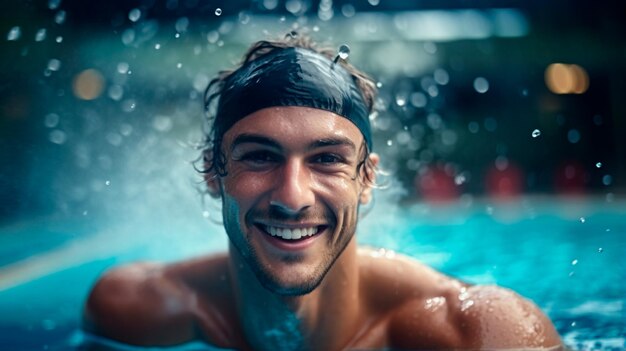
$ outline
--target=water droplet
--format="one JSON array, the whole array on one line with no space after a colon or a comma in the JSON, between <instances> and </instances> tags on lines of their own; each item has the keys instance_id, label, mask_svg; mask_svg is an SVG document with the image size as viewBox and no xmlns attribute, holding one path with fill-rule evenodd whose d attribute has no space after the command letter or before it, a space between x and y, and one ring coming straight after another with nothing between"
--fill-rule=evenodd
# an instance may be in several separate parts
<instances>
[{"instance_id":1,"label":"water droplet","mask_svg":"<svg viewBox=\"0 0 626 351\"><path fill-rule=\"evenodd\" d=\"M40 42L46 39L47 34L47 30L45 28L41 28L36 32L35 39L36 42Z\"/></svg>"},{"instance_id":2,"label":"water droplet","mask_svg":"<svg viewBox=\"0 0 626 351\"><path fill-rule=\"evenodd\" d=\"M64 23L66 19L66 12L62 10L55 15L55 20L54 18L55 23L59 24L59 25Z\"/></svg>"},{"instance_id":3,"label":"water droplet","mask_svg":"<svg viewBox=\"0 0 626 351\"><path fill-rule=\"evenodd\" d=\"M173 125L172 119L170 117L160 115L162 116L156 116L153 121L152 124L153 128L160 132L166 132L172 129Z\"/></svg>"},{"instance_id":4,"label":"water droplet","mask_svg":"<svg viewBox=\"0 0 626 351\"><path fill-rule=\"evenodd\" d=\"M474 81L473 85L475 90L479 93L486 93L489 89L489 82L483 77L477 77Z\"/></svg>"},{"instance_id":5,"label":"water droplet","mask_svg":"<svg viewBox=\"0 0 626 351\"><path fill-rule=\"evenodd\" d=\"M536 138L540 136L541 135L541 131L538 129L534 129L531 134L533 138Z\"/></svg>"},{"instance_id":6,"label":"water droplet","mask_svg":"<svg viewBox=\"0 0 626 351\"><path fill-rule=\"evenodd\" d=\"M318 27L317 25L313 27L313 31L315 32L319 32L320 29L319 26Z\"/></svg>"},{"instance_id":7,"label":"water droplet","mask_svg":"<svg viewBox=\"0 0 626 351\"><path fill-rule=\"evenodd\" d=\"M446 85L449 81L449 77L448 72L443 69L439 68L437 69L436 69L433 75L434 77L435 82L440 85Z\"/></svg>"},{"instance_id":8,"label":"water droplet","mask_svg":"<svg viewBox=\"0 0 626 351\"><path fill-rule=\"evenodd\" d=\"M186 17L181 17L176 21L175 26L176 31L180 32L184 32L187 31L189 24L189 19Z\"/></svg>"},{"instance_id":9,"label":"water droplet","mask_svg":"<svg viewBox=\"0 0 626 351\"><path fill-rule=\"evenodd\" d=\"M48 8L52 10L54 10L58 8L60 6L61 0L49 0L48 4Z\"/></svg>"},{"instance_id":10,"label":"water droplet","mask_svg":"<svg viewBox=\"0 0 626 351\"><path fill-rule=\"evenodd\" d=\"M82 215L85 216L88 214L88 211L86 210L82 212Z\"/></svg>"},{"instance_id":11,"label":"water droplet","mask_svg":"<svg viewBox=\"0 0 626 351\"><path fill-rule=\"evenodd\" d=\"M343 44L339 47L338 53L339 57L343 60L345 60L349 57L350 51L349 45Z\"/></svg>"},{"instance_id":12,"label":"water droplet","mask_svg":"<svg viewBox=\"0 0 626 351\"><path fill-rule=\"evenodd\" d=\"M135 39L135 32L131 27L123 32L121 38L122 42L126 45L130 45Z\"/></svg>"},{"instance_id":13,"label":"water droplet","mask_svg":"<svg viewBox=\"0 0 626 351\"><path fill-rule=\"evenodd\" d=\"M473 121L468 124L468 129L470 132L470 133L474 134L479 132L480 127L479 123Z\"/></svg>"},{"instance_id":14,"label":"water droplet","mask_svg":"<svg viewBox=\"0 0 626 351\"><path fill-rule=\"evenodd\" d=\"M206 210L202 212L202 216L205 218L209 218L210 216L210 215L209 211L206 211Z\"/></svg>"},{"instance_id":15,"label":"water droplet","mask_svg":"<svg viewBox=\"0 0 626 351\"><path fill-rule=\"evenodd\" d=\"M209 43L214 44L219 40L219 33L216 31L210 31L207 35L207 40Z\"/></svg>"},{"instance_id":16,"label":"water droplet","mask_svg":"<svg viewBox=\"0 0 626 351\"><path fill-rule=\"evenodd\" d=\"M61 61L57 59L52 59L50 60L49 61L47 67L50 71L57 71L60 69L61 65Z\"/></svg>"},{"instance_id":17,"label":"water droplet","mask_svg":"<svg viewBox=\"0 0 626 351\"><path fill-rule=\"evenodd\" d=\"M19 26L15 26L11 28L7 35L7 40L10 41L14 41L19 39L21 35L21 29Z\"/></svg>"},{"instance_id":18,"label":"water droplet","mask_svg":"<svg viewBox=\"0 0 626 351\"><path fill-rule=\"evenodd\" d=\"M388 139L386 143L387 145L388 146L392 146L393 144L393 142L390 138L389 141Z\"/></svg>"},{"instance_id":19,"label":"water droplet","mask_svg":"<svg viewBox=\"0 0 626 351\"><path fill-rule=\"evenodd\" d=\"M45 126L49 128L53 128L57 126L59 122L60 118L58 114L54 113L51 113L47 115L46 114L44 122Z\"/></svg>"},{"instance_id":20,"label":"water droplet","mask_svg":"<svg viewBox=\"0 0 626 351\"><path fill-rule=\"evenodd\" d=\"M612 176L610 175L605 175L604 177L603 175L602 181L605 186L607 186L611 185L612 181Z\"/></svg>"},{"instance_id":21,"label":"water droplet","mask_svg":"<svg viewBox=\"0 0 626 351\"><path fill-rule=\"evenodd\" d=\"M176 39L180 38L180 33L177 33L174 35Z\"/></svg>"},{"instance_id":22,"label":"water droplet","mask_svg":"<svg viewBox=\"0 0 626 351\"><path fill-rule=\"evenodd\" d=\"M575 321L571 323L571 326L574 327L576 326L576 322Z\"/></svg>"},{"instance_id":23,"label":"water droplet","mask_svg":"<svg viewBox=\"0 0 626 351\"><path fill-rule=\"evenodd\" d=\"M379 5L380 1L381 0L368 0L368 3L373 6L375 6Z\"/></svg>"},{"instance_id":24,"label":"water droplet","mask_svg":"<svg viewBox=\"0 0 626 351\"><path fill-rule=\"evenodd\" d=\"M586 219L584 217L580 217L580 221L581 223L585 223Z\"/></svg>"},{"instance_id":25,"label":"water droplet","mask_svg":"<svg viewBox=\"0 0 626 351\"><path fill-rule=\"evenodd\" d=\"M602 163L601 162L597 162L595 166L597 167L595 168L601 168L602 167Z\"/></svg>"},{"instance_id":26,"label":"water droplet","mask_svg":"<svg viewBox=\"0 0 626 351\"><path fill-rule=\"evenodd\" d=\"M63 41L63 37L61 36L57 36L55 40L57 43L61 43Z\"/></svg>"},{"instance_id":27,"label":"water droplet","mask_svg":"<svg viewBox=\"0 0 626 351\"><path fill-rule=\"evenodd\" d=\"M128 14L129 21L136 22L140 19L142 14L140 9L134 8Z\"/></svg>"},{"instance_id":28,"label":"water droplet","mask_svg":"<svg viewBox=\"0 0 626 351\"><path fill-rule=\"evenodd\" d=\"M398 95L397 97L396 95L396 100L395 100L397 105L401 107L405 106L406 104L406 97L402 95Z\"/></svg>"},{"instance_id":29,"label":"water droplet","mask_svg":"<svg viewBox=\"0 0 626 351\"><path fill-rule=\"evenodd\" d=\"M603 248L601 247L598 248L598 253L602 253L603 252Z\"/></svg>"},{"instance_id":30,"label":"water droplet","mask_svg":"<svg viewBox=\"0 0 626 351\"><path fill-rule=\"evenodd\" d=\"M581 137L579 131L575 129L572 129L568 131L567 137L569 142L573 144L577 143L579 142Z\"/></svg>"},{"instance_id":31,"label":"water droplet","mask_svg":"<svg viewBox=\"0 0 626 351\"><path fill-rule=\"evenodd\" d=\"M575 273L572 271L567 275L570 277L574 276Z\"/></svg>"},{"instance_id":32,"label":"water droplet","mask_svg":"<svg viewBox=\"0 0 626 351\"><path fill-rule=\"evenodd\" d=\"M570 263L574 266L578 264L578 260L576 259L575 259Z\"/></svg>"},{"instance_id":33,"label":"water droplet","mask_svg":"<svg viewBox=\"0 0 626 351\"><path fill-rule=\"evenodd\" d=\"M122 74L126 74L129 70L129 64L125 62L120 62L119 64L118 62L117 69L118 73Z\"/></svg>"},{"instance_id":34,"label":"water droplet","mask_svg":"<svg viewBox=\"0 0 626 351\"><path fill-rule=\"evenodd\" d=\"M216 16L221 16L222 12L221 8L216 8L215 13Z\"/></svg>"},{"instance_id":35,"label":"water droplet","mask_svg":"<svg viewBox=\"0 0 626 351\"><path fill-rule=\"evenodd\" d=\"M106 186L109 186L111 184L110 180L106 180L105 183Z\"/></svg>"},{"instance_id":36,"label":"water droplet","mask_svg":"<svg viewBox=\"0 0 626 351\"><path fill-rule=\"evenodd\" d=\"M161 44L160 43L156 43L158 44L155 44L154 48L157 50L159 50L161 48Z\"/></svg>"},{"instance_id":37,"label":"water droplet","mask_svg":"<svg viewBox=\"0 0 626 351\"><path fill-rule=\"evenodd\" d=\"M466 178L464 174L459 174L457 175L456 175L454 180L456 185L460 185L466 182Z\"/></svg>"},{"instance_id":38,"label":"water droplet","mask_svg":"<svg viewBox=\"0 0 626 351\"><path fill-rule=\"evenodd\" d=\"M60 130L52 130L49 135L49 139L52 143L60 145L64 144L67 139L67 137L66 133Z\"/></svg>"}]
</instances>

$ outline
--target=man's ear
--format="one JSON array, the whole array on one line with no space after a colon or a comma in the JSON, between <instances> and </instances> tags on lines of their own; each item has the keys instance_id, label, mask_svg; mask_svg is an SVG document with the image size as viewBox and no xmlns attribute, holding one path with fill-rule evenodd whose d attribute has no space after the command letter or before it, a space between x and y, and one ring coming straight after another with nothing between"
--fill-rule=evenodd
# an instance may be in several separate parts
<instances>
[{"instance_id":1,"label":"man's ear","mask_svg":"<svg viewBox=\"0 0 626 351\"><path fill-rule=\"evenodd\" d=\"M363 205L369 203L372 199L372 193L376 180L376 169L379 163L379 155L375 153L371 153L363 166L361 173L361 181L364 187L360 195L359 201Z\"/></svg>"}]
</instances>

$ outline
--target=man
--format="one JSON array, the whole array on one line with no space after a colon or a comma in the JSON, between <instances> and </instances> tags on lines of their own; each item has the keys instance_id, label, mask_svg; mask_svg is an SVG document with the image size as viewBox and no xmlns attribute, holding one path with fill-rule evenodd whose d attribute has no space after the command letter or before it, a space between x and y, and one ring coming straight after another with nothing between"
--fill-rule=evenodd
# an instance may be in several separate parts
<instances>
[{"instance_id":1,"label":"man","mask_svg":"<svg viewBox=\"0 0 626 351\"><path fill-rule=\"evenodd\" d=\"M360 205L370 202L379 157L371 152L372 144L369 119L376 91L372 81L338 57L315 49L310 41L290 35L282 42L259 42L251 47L239 69L222 73L210 83L206 96L206 107L213 124L204 157L206 184L211 195L221 198L224 225L230 240L228 253L169 265L146 263L120 268L105 275L95 286L86 304L85 327L99 335L137 345L171 345L199 339L217 347L244 350L440 349L560 348L560 340L550 321L535 305L506 289L490 286L474 286L449 278L407 257L383 255L357 247L355 236Z\"/></svg>"}]
</instances>

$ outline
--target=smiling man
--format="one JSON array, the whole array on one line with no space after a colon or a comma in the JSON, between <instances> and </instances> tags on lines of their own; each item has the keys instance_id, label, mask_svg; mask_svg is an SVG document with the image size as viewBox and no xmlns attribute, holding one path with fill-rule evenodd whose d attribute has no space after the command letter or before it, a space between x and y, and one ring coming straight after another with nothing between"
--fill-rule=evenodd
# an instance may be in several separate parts
<instances>
[{"instance_id":1,"label":"smiling man","mask_svg":"<svg viewBox=\"0 0 626 351\"><path fill-rule=\"evenodd\" d=\"M204 154L206 183L210 194L221 199L224 225L230 241L229 253L172 264L141 263L108 272L95 286L85 308L85 329L106 337L136 345L173 345L199 339L217 347L245 350L438 349L558 349L562 343L550 321L533 303L506 289L492 286L473 286L437 272L412 259L398 255L384 256L356 246L356 232L360 205L370 202L379 158L373 153L369 118L376 92L373 82L350 65L326 51L318 50L307 40L289 35L283 42L256 42L244 57L243 64L233 71L222 72L208 87L205 102L212 124Z\"/></svg>"}]
</instances>

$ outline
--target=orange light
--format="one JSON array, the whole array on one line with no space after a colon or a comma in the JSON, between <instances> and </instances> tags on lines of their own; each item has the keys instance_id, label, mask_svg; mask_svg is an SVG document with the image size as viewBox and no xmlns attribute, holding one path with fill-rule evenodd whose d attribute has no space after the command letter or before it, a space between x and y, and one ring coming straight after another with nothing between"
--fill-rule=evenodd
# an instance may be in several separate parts
<instances>
[{"instance_id":1,"label":"orange light","mask_svg":"<svg viewBox=\"0 0 626 351\"><path fill-rule=\"evenodd\" d=\"M547 86L549 90L556 94L572 94L570 93L580 94L584 93L589 87L589 79L587 73L581 66L573 64L553 63L548 66L545 72L544 77Z\"/></svg>"},{"instance_id":2,"label":"orange light","mask_svg":"<svg viewBox=\"0 0 626 351\"><path fill-rule=\"evenodd\" d=\"M101 94L103 90L104 84L104 78L100 72L95 69L88 69L83 71L74 78L73 85L73 89L74 95L80 99L85 100L92 100L98 98Z\"/></svg>"}]
</instances>

